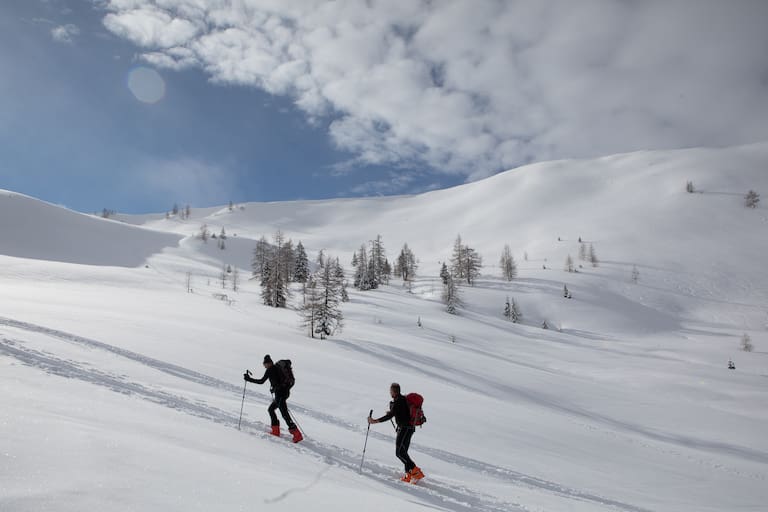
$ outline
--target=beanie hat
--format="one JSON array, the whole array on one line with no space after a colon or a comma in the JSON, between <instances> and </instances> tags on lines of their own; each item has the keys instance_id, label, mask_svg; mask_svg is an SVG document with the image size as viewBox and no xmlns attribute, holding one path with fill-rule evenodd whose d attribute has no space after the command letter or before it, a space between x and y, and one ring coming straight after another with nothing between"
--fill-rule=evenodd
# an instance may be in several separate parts
<instances>
[{"instance_id":1,"label":"beanie hat","mask_svg":"<svg viewBox=\"0 0 768 512\"><path fill-rule=\"evenodd\" d=\"M263 364L270 363L272 363L272 360L269 354L265 355L263 360Z\"/></svg>"}]
</instances>

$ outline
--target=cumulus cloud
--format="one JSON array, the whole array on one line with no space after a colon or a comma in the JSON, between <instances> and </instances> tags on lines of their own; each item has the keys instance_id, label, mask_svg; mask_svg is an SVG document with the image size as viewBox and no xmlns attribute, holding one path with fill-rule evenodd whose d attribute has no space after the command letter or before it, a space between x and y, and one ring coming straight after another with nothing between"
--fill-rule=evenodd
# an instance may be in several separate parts
<instances>
[{"instance_id":1,"label":"cumulus cloud","mask_svg":"<svg viewBox=\"0 0 768 512\"><path fill-rule=\"evenodd\" d=\"M68 24L64 25L58 26L51 30L51 35L54 41L62 43L71 44L76 36L80 34L80 29L76 25L72 24Z\"/></svg>"},{"instance_id":2,"label":"cumulus cloud","mask_svg":"<svg viewBox=\"0 0 768 512\"><path fill-rule=\"evenodd\" d=\"M533 2L489 0L336 0L106 0L105 27L139 46L149 63L174 69L199 66L217 82L259 87L275 95L287 95L312 119L328 119L329 135L339 149L352 153L356 164L422 165L475 179L527 162L566 157L586 157L633 150L735 144L768 139L768 63L763 54L768 45L768 3L763 0L635 2L616 0L545 0Z\"/></svg>"}]
</instances>

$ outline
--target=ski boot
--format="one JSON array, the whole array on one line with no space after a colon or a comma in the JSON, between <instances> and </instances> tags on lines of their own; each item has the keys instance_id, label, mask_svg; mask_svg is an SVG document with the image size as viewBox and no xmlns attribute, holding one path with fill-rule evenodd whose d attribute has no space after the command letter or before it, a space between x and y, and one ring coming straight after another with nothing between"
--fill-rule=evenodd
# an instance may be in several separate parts
<instances>
[{"instance_id":1,"label":"ski boot","mask_svg":"<svg viewBox=\"0 0 768 512\"><path fill-rule=\"evenodd\" d=\"M272 425L270 434L278 437L280 436L280 426L278 425Z\"/></svg>"},{"instance_id":2,"label":"ski boot","mask_svg":"<svg viewBox=\"0 0 768 512\"><path fill-rule=\"evenodd\" d=\"M296 426L289 428L289 432L291 433L293 437L292 441L294 442L292 443L297 443L303 440L303 436L300 431Z\"/></svg>"},{"instance_id":3,"label":"ski boot","mask_svg":"<svg viewBox=\"0 0 768 512\"><path fill-rule=\"evenodd\" d=\"M409 473L412 483L416 483L419 480L425 477L424 473L422 471L419 467L414 467Z\"/></svg>"}]
</instances>

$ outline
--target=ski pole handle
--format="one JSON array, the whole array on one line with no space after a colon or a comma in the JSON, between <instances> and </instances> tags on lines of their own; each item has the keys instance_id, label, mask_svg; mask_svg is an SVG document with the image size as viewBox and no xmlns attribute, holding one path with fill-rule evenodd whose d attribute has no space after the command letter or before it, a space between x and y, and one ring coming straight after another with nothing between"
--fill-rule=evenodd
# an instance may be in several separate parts
<instances>
[{"instance_id":1,"label":"ski pole handle","mask_svg":"<svg viewBox=\"0 0 768 512\"><path fill-rule=\"evenodd\" d=\"M373 409L371 409L369 413L369 417L372 417Z\"/></svg>"},{"instance_id":2,"label":"ski pole handle","mask_svg":"<svg viewBox=\"0 0 768 512\"><path fill-rule=\"evenodd\" d=\"M250 376L252 375L251 371L248 369L247 368L246 373L249 377Z\"/></svg>"}]
</instances>

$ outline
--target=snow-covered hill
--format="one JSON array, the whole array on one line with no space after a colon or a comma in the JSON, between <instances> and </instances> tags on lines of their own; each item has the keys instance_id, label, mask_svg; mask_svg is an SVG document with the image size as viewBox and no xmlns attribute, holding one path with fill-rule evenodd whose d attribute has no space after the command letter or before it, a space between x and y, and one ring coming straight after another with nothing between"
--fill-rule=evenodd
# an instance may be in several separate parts
<instances>
[{"instance_id":1,"label":"snow-covered hill","mask_svg":"<svg viewBox=\"0 0 768 512\"><path fill-rule=\"evenodd\" d=\"M6 191L0 194L0 460L0 510L242 510L269 505L281 510L615 510L648 511L761 510L768 497L768 442L763 434L768 416L768 274L762 265L768 248L766 207L744 208L746 190L768 191L768 143L742 147L635 153L585 161L562 161L525 166L470 185L414 196L238 205L194 210L188 220L158 214L100 220ZM255 241L279 229L314 255L322 249L347 265L357 247L381 233L391 259L406 242L420 259L419 275L410 293L397 281L376 291L350 293L343 333L323 341L306 338L296 312L261 306L258 283L243 279L241 291L222 290L217 276L224 265L236 266L246 278ZM363 473L358 473L368 410L384 413L392 380L424 395L428 422L414 437L412 454L428 476L417 486L398 483L391 426L372 427ZM258 372L263 354L293 359L298 383L289 402L307 437L299 446L266 435L268 389L248 386L242 430L237 431L245 367ZM466 307L455 317L444 312L438 271L458 234L485 257L484 277L462 290ZM496 266L505 243L511 244L520 276L507 284ZM202 224L228 234L225 251L195 238ZM510 324L500 315L507 295L521 304L523 324ZM579 238L594 246L601 263L596 268L579 261ZM584 266L576 274L562 271L568 254ZM737 351L743 333L751 335L754 353ZM572 300L562 298L563 284L573 292ZM692 181L698 193L686 193L685 182ZM729 357L737 363L736 372L725 368ZM640 272L637 284L630 279L634 265ZM186 293L188 273L195 293Z\"/></svg>"}]
</instances>

